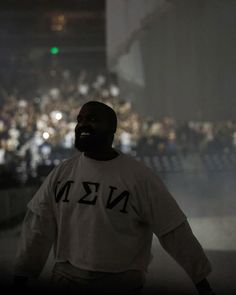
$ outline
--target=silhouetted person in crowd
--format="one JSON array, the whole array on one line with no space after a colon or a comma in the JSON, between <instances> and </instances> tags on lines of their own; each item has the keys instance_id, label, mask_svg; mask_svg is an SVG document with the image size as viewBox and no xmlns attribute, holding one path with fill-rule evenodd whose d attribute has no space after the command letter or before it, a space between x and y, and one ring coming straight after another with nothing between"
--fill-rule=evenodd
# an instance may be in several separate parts
<instances>
[{"instance_id":1,"label":"silhouetted person in crowd","mask_svg":"<svg viewBox=\"0 0 236 295\"><path fill-rule=\"evenodd\" d=\"M75 131L75 146L81 153L68 160L62 162L50 173L28 205L28 209L22 226L15 266L15 281L16 286L26 285L28 278L39 276L47 260L52 244L54 251L54 265L52 273L52 285L56 285L56 290L75 291L79 294L94 292L132 294L139 292L144 287L146 272L150 263L152 238L153 233L158 237L162 246L184 269L192 280L200 294L213 294L206 278L211 273L211 266L201 246L192 232L186 217L159 177L149 168L140 162L112 147L114 136L117 126L117 119L114 110L107 105L97 101L90 101L83 105L78 115Z\"/></svg>"}]
</instances>

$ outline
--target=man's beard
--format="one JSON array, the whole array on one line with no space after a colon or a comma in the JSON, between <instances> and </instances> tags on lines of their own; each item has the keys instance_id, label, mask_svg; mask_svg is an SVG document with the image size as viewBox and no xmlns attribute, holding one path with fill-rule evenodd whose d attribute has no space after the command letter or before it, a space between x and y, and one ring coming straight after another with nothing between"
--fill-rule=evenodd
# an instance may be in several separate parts
<instances>
[{"instance_id":1,"label":"man's beard","mask_svg":"<svg viewBox=\"0 0 236 295\"><path fill-rule=\"evenodd\" d=\"M102 148L107 146L108 140L108 135L106 134L94 134L94 133L90 135L82 137L80 137L80 135L75 133L75 141L74 145L79 151L84 152L89 152L101 150Z\"/></svg>"}]
</instances>

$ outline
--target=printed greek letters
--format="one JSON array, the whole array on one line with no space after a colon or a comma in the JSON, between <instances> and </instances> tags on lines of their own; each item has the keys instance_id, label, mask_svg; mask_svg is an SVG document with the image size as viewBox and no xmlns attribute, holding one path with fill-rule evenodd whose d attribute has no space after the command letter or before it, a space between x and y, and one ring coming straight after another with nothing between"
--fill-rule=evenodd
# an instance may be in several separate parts
<instances>
[{"instance_id":1,"label":"printed greek letters","mask_svg":"<svg viewBox=\"0 0 236 295\"><path fill-rule=\"evenodd\" d=\"M119 188L109 185L108 189L105 206L106 209L115 209L118 207L120 212L127 214L127 204L129 199L130 193L126 190L119 192ZM83 181L82 184L85 193L77 202L84 205L91 205L95 206L99 197L99 193L100 183L85 181ZM58 203L61 201L64 203L68 203L72 198L70 195L72 185L75 181L69 180L62 184L61 185L61 181L57 181L55 189L55 202Z\"/></svg>"},{"instance_id":2,"label":"printed greek letters","mask_svg":"<svg viewBox=\"0 0 236 295\"><path fill-rule=\"evenodd\" d=\"M66 183L59 189L59 193L58 191L58 187L61 182L62 181L58 181L56 185L55 192L55 200L57 204L62 198L64 194L64 198L62 202L69 202L68 196L71 186L72 182L73 183L75 182L71 180L68 181L66 181Z\"/></svg>"},{"instance_id":3,"label":"printed greek letters","mask_svg":"<svg viewBox=\"0 0 236 295\"><path fill-rule=\"evenodd\" d=\"M93 192L93 188L92 190L91 186L95 187L95 193L99 192L98 191L99 185L99 183L87 182L82 182L84 188L86 192L86 195L85 195L77 202L90 205L95 205L96 203L96 201L98 196L96 195L94 195L92 199L88 199L87 197L91 195Z\"/></svg>"},{"instance_id":4,"label":"printed greek letters","mask_svg":"<svg viewBox=\"0 0 236 295\"><path fill-rule=\"evenodd\" d=\"M124 204L122 210L119 211L123 213L129 213L126 210L126 208L129 196L129 192L127 191L123 191L122 193L112 200L113 191L118 189L115 187L109 186L110 190L110 192L109 197L107 201L106 208L111 209L114 207L124 199Z\"/></svg>"}]
</instances>

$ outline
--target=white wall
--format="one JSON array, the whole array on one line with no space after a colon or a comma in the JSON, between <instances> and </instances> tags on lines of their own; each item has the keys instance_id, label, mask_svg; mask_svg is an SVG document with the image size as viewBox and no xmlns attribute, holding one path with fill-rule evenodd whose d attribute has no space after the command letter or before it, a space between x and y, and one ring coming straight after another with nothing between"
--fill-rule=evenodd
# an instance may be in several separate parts
<instances>
[{"instance_id":1,"label":"white wall","mask_svg":"<svg viewBox=\"0 0 236 295\"><path fill-rule=\"evenodd\" d=\"M135 19L134 15L136 10L134 1L124 0L108 1L107 20L108 51L107 55L110 67L117 72L121 82L123 98L132 99L142 114L156 116L172 115L179 119L200 119L219 120L234 119L236 115L236 89L235 85L236 67L236 0L175 0L156 2L158 1L137 1L139 11L143 9L143 15L140 11ZM123 5L118 14L112 5ZM139 48L139 56L134 48L135 41ZM142 80L142 85L136 82ZM132 5L134 10L131 17ZM145 11L145 2L148 6ZM122 24L119 28L119 20Z\"/></svg>"}]
</instances>

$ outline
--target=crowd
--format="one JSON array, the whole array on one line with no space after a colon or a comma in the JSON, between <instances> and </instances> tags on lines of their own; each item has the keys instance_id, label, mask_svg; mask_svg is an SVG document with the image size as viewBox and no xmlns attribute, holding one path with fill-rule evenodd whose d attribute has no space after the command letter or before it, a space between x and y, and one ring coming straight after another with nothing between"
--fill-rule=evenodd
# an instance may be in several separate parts
<instances>
[{"instance_id":1,"label":"crowd","mask_svg":"<svg viewBox=\"0 0 236 295\"><path fill-rule=\"evenodd\" d=\"M49 165L55 164L74 153L74 131L77 115L81 106L88 100L100 100L113 107L117 114L119 123L114 142L115 147L120 148L123 152L132 154L163 155L198 153L221 153L234 152L236 147L236 122L229 121L225 122L198 122L194 121L184 122L177 122L174 118L168 117L161 118L143 117L135 111L131 102L123 100L114 76L108 73L100 72L92 74L86 71L74 72L63 69L54 69L49 71L33 74L26 79L21 77L12 83L5 84L1 73L0 96L0 163L2 171L11 173L14 169L18 169L19 174L35 176L40 165L45 164Z\"/></svg>"}]
</instances>

